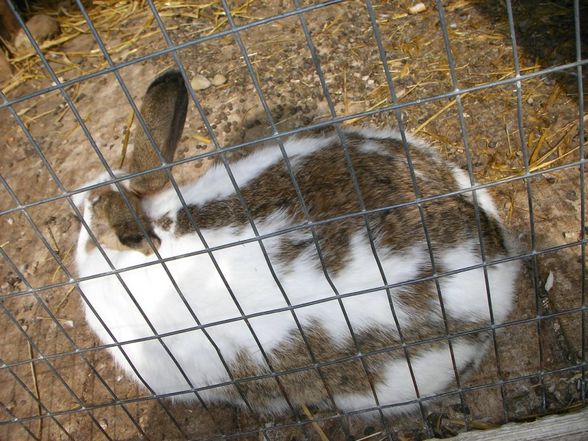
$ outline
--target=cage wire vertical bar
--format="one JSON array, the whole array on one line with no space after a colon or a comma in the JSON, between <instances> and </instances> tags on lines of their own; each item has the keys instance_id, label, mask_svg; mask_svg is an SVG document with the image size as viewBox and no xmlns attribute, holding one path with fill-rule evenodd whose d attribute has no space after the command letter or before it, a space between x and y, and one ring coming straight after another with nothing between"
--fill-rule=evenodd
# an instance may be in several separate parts
<instances>
[{"instance_id":1,"label":"cage wire vertical bar","mask_svg":"<svg viewBox=\"0 0 588 441\"><path fill-rule=\"evenodd\" d=\"M518 51L512 4L511 0L506 0L507 14L508 18L515 72L515 77L517 80L515 83L517 110L517 122L526 178L524 179L527 195L527 201L529 209L529 224L531 240L533 282L534 286L536 306L536 325L538 340L539 370L538 375L541 386L542 411L545 412L547 407L547 398L544 381L544 360L543 339L541 329L543 312L541 307L540 294L540 279L536 252L537 246L536 240L534 207L531 182L528 177L529 171L529 154L526 140L523 116L522 91L522 83L520 79L520 63Z\"/></svg>"},{"instance_id":2,"label":"cage wire vertical bar","mask_svg":"<svg viewBox=\"0 0 588 441\"><path fill-rule=\"evenodd\" d=\"M574 19L576 60L578 64L576 68L578 95L578 104L579 126L578 131L579 153L580 163L579 167L580 177L580 229L581 251L581 285L580 302L583 308L587 308L586 297L586 204L585 173L585 155L584 144L586 135L584 121L584 96L583 73L581 62L582 58L581 24L580 19L580 7L579 0L574 0ZM586 342L588 337L586 334L587 322L586 318L587 312L585 311L581 313L581 360L586 364ZM581 401L586 405L588 381L586 377L586 368L583 366L580 389Z\"/></svg>"},{"instance_id":3,"label":"cage wire vertical bar","mask_svg":"<svg viewBox=\"0 0 588 441\"><path fill-rule=\"evenodd\" d=\"M344 133L337 123L335 127L343 148L346 162L361 209L372 252L385 285L387 285L387 279L380 261L366 214L365 206L360 188L350 158L348 145L346 141ZM315 65L328 106L332 118L336 118L336 113L334 107L320 64L316 51L302 14L299 15ZM435 261L433 256L431 244L426 223L423 209L419 201L420 197L414 176L413 166L409 166L413 187L415 191L416 203L418 207L422 225L427 244L432 269L432 273L436 276ZM443 319L446 327L446 316L443 304L439 282L437 276L434 279ZM407 351L405 351L406 360L413 379L413 385L418 398L418 386L415 380ZM453 355L451 341L447 339L451 355L453 370L457 378L458 375ZM388 300L393 316L395 315L394 308L390 291L387 289ZM426 421L423 417L423 421L426 426L427 432L431 433ZM294 0L295 4L299 6L298 0ZM406 152L407 146L405 142L404 147ZM409 155L407 159L411 164ZM398 326L398 332L401 332Z\"/></svg>"},{"instance_id":4,"label":"cage wire vertical bar","mask_svg":"<svg viewBox=\"0 0 588 441\"><path fill-rule=\"evenodd\" d=\"M279 134L270 110L258 80L243 42L233 20L231 11L226 2L223 1L223 8L233 36L238 46L246 65L247 69L272 130L273 135ZM279 148L304 215L305 222L309 221L308 211L299 186L295 177L292 171L291 165L282 141L279 137L276 138ZM276 274L262 241L258 241L269 269L287 305L292 306L291 302ZM316 365L317 361L314 352L310 346L308 339L294 310L291 310L291 314L297 329L299 332L311 360L312 365ZM311 226L310 229L323 272L330 285L333 285L324 265L323 257L316 236L316 230ZM324 387L334 411L338 409L332 393L321 369L317 367L316 371ZM260 236L258 231L252 218L248 220L251 224L256 238ZM347 438L350 435L345 424L341 424Z\"/></svg>"},{"instance_id":5,"label":"cage wire vertical bar","mask_svg":"<svg viewBox=\"0 0 588 441\"><path fill-rule=\"evenodd\" d=\"M22 213L33 230L36 236L44 245L59 267L70 280L76 280L63 263L61 259L45 238L27 210L23 208ZM79 353L79 349L71 337L43 299L39 296L38 292L34 291L31 294L35 300L43 309L48 315L56 327L74 349L74 354ZM85 363L105 388L114 401L118 401L119 399L112 389L94 367L87 359L85 354L79 354ZM16 194L5 180L3 176L0 176L0 180L6 190L18 207L22 205ZM148 437L124 404L122 407L124 412L130 419L141 435L148 439ZM24 283L30 288L33 287L28 283ZM79 290L79 286L76 284L74 286ZM19 271L19 278L21 274Z\"/></svg>"},{"instance_id":6,"label":"cage wire vertical bar","mask_svg":"<svg viewBox=\"0 0 588 441\"><path fill-rule=\"evenodd\" d=\"M253 67L247 51L238 31L233 34L246 65L254 86L274 135L279 134L268 104L260 85L255 71ZM299 185L293 172L291 163L281 139L277 138L278 145L288 173L291 182L295 190L299 204L302 210L305 224L311 221L310 215ZM321 248L319 244L316 229L311 226L310 231L313 239L313 243L321 266L321 270L327 282L335 294L339 294L327 270ZM292 314L310 357L313 364L316 364L316 358L313 351L310 346L294 310L292 310ZM235 24L229 7L225 0L223 0L223 7L229 24L231 29L235 29ZM336 405L329 387L320 369L316 369L319 375L321 380L324 385L330 400L336 409ZM380 409L379 413L381 420L386 429L388 440L391 436L391 433ZM349 328L350 324L342 302L338 301ZM288 305L291 306L291 302L282 288L283 295ZM366 376L373 391L374 387L366 369ZM362 363L365 371L365 366L362 358ZM347 430L344 424L342 429ZM351 334L353 335L353 331L350 327ZM356 345L356 350L360 350Z\"/></svg>"},{"instance_id":7,"label":"cage wire vertical bar","mask_svg":"<svg viewBox=\"0 0 588 441\"><path fill-rule=\"evenodd\" d=\"M44 245L59 267L80 292L79 286L75 279L49 244L28 212L24 207L21 211L37 237ZM49 173L53 174L49 165L32 135L14 109L10 105L9 109L13 117L31 144L43 163L48 169ZM65 337L76 350L73 354L77 353L78 349L77 347L67 332L42 299L38 297L37 291L32 290L32 286L28 286L36 300L48 314L56 326ZM114 399L118 399L112 390L90 362L84 358L85 362L98 377L100 381L106 388ZM0 177L3 185L6 190L18 207L22 207L21 202L3 177ZM134 418L125 409L134 425L135 425L141 434L145 433ZM92 311L98 318L98 315L92 307ZM5 97L1 91L0 96L5 99ZM100 323L106 327L104 323Z\"/></svg>"},{"instance_id":8,"label":"cage wire vertical bar","mask_svg":"<svg viewBox=\"0 0 588 441\"><path fill-rule=\"evenodd\" d=\"M42 415L35 419L36 421L37 419L50 418L54 422L65 435L69 440L75 441L71 434L67 430L55 416L49 411L45 405L30 389L18 375L14 372L12 368L5 368L0 366L2 369L6 369L18 384L32 399L45 413L45 415ZM21 418L15 417L11 423L14 424L17 422L24 426L25 421ZM5 307L1 301L0 304L0 308L5 312ZM3 362L0 358L0 363L4 364ZM27 421L34 420L32 418Z\"/></svg>"},{"instance_id":9,"label":"cage wire vertical bar","mask_svg":"<svg viewBox=\"0 0 588 441\"><path fill-rule=\"evenodd\" d=\"M172 184L187 214L192 227L194 228L205 247L210 258L240 314L244 316L244 311L235 296L212 253L209 250L209 248L186 204L181 192L171 177ZM192 99L195 104L217 150L221 150L218 142L203 110L192 88L187 87ZM173 47L173 43L153 3L149 2L150 8L166 41L167 47ZM272 365L253 328L248 320L244 320L264 359L270 370L274 371ZM298 416L291 403L278 377L275 377L276 382L288 406L296 419L298 420ZM184 67L175 50L172 53L175 63L178 66L186 84L190 84ZM221 152L221 161L222 159L236 192L240 197L240 193L229 166ZM235 382L235 385L247 407L252 410L247 400ZM220 353L217 349L231 379L234 381L233 375L230 372ZM253 220L249 215L241 196L241 202L254 228ZM211 343L216 347L212 338L208 337ZM264 430L264 436L267 437L267 431ZM279 281L276 281L280 287ZM270 265L271 272L273 270Z\"/></svg>"},{"instance_id":10,"label":"cage wire vertical bar","mask_svg":"<svg viewBox=\"0 0 588 441\"><path fill-rule=\"evenodd\" d=\"M502 372L496 336L494 315L488 273L488 267L485 265L482 267L490 320L492 341L494 350L497 374L499 380L502 405L503 417L505 422L509 421L508 410L506 404L506 395L503 383L504 377ZM443 36L445 52L446 52L452 86L455 91L459 93L459 83L457 77L455 62L452 52L448 33L443 0L436 0L437 7L441 31ZM462 99L462 95L458 94L455 98L458 115L460 131L462 136L467 165L467 169L470 187L475 185L471 147L469 143L469 138L465 122ZM472 190L472 195L476 224L478 232L478 240L480 248L480 256L483 263L487 263L484 241L480 217L480 209L476 190ZM465 404L463 394L459 393L463 405ZM467 421L464 413L464 419L467 428ZM458 383L458 388L462 388Z\"/></svg>"},{"instance_id":11,"label":"cage wire vertical bar","mask_svg":"<svg viewBox=\"0 0 588 441\"><path fill-rule=\"evenodd\" d=\"M98 157L112 179L114 176L112 171L101 154L95 142L71 98L62 86L59 90ZM56 85L60 85L60 81L46 59L32 35L11 0L7 4L39 57L48 74ZM61 192L65 192L65 188L46 159L42 152L28 131L25 129L25 134L32 143L34 148ZM68 196L68 201L71 207L82 222L92 240L111 269L115 269L112 263L98 242L75 205ZM135 221L150 242L143 225L117 181L112 182L119 191L128 209L133 216ZM115 273L118 281L128 294L149 327L156 334L155 330L142 309L118 273ZM138 377L154 395L154 392L141 376L136 369L120 345L121 352ZM185 438L187 437L182 428L166 406L158 400L164 410ZM179 364L164 342L158 339L181 373L183 371ZM116 341L113 335L93 308L91 308L94 313L111 338ZM17 121L23 123L17 115L13 114ZM6 100L5 96L0 91L0 95ZM89 304L84 295L84 301Z\"/></svg>"},{"instance_id":12,"label":"cage wire vertical bar","mask_svg":"<svg viewBox=\"0 0 588 441\"><path fill-rule=\"evenodd\" d=\"M373 235L365 211L365 205L348 149L346 138L339 124L334 124L335 131L341 143L345 162L349 172L360 209L370 245L371 252L383 282L387 286L387 279L375 246ZM293 0L293 4L299 12L298 16L314 66L315 70L320 82L322 91L328 105L331 118L336 118L336 112L320 62L316 49L298 0ZM360 357L361 364L368 380L375 403L377 407L379 416L387 433L387 437L391 439L392 433L387 420L384 416L379 398L372 378L367 367L366 359ZM341 299L339 299L339 305L351 335L354 346L357 352L361 355L361 348L358 343L354 330ZM400 340L404 341L392 300L390 289L386 289L386 295ZM417 398L419 397L418 387L415 380L410 359L405 347L404 353ZM431 433L423 414L421 414L422 419L428 433ZM340 293L334 286L336 296ZM419 409L422 410L419 402Z\"/></svg>"},{"instance_id":13,"label":"cage wire vertical bar","mask_svg":"<svg viewBox=\"0 0 588 441\"><path fill-rule=\"evenodd\" d=\"M162 165L166 163L158 148L156 143L118 71L116 69L114 73L118 82L134 112L140 125L153 149ZM200 326L201 322L196 315L178 286L158 251L142 227L143 233L154 253L159 264L161 264L175 290L186 308L196 324ZM113 66L112 60L84 7L82 3L78 0L78 5L93 35L93 36L109 65ZM180 365L167 348L167 346L162 344L184 377L200 403L208 413L211 419L215 424L220 433L224 433L222 426L218 423L209 410L207 405L200 396ZM233 375L217 344L213 340L204 328L203 333L216 352L229 378L233 379ZM168 167L163 170L170 181L185 210L189 213L188 207L187 207L175 180ZM241 390L236 386L239 393L247 408L252 411L251 407ZM216 266L220 276L229 291L232 292L218 266ZM197 226L194 223L193 226L201 238L203 240ZM133 211L134 218L140 223L140 221ZM203 241L203 245L207 248L207 244ZM157 336L157 331L153 333Z\"/></svg>"},{"instance_id":14,"label":"cage wire vertical bar","mask_svg":"<svg viewBox=\"0 0 588 441\"><path fill-rule=\"evenodd\" d=\"M394 82L387 62L387 55L381 39L381 35L371 0L366 0L366 5L371 25L378 48L380 59L383 65L384 73L390 96L391 101L395 106L398 101L395 90ZM402 115L400 110L394 110L405 155L409 167L409 171L411 178L411 183L417 202L420 196L412 162L409 146L406 136L404 124L402 120ZM450 347L453 368L456 375L456 381L458 378L452 348ZM412 380L414 382L417 393L417 398L419 398L418 390L412 368L409 363ZM451 345L447 328L447 323L444 315L445 329L445 334L449 345ZM424 415L424 407L419 399L419 406L423 421L426 421ZM460 401L463 408L464 402L463 397L463 393L458 383ZM424 214L419 204L419 211L423 225L425 227L425 223ZM464 414L464 424L468 427L468 421ZM430 433L430 426L425 422L425 427ZM425 228L425 235L428 241L428 235ZM429 252L431 253L430 243L428 244ZM407 358L409 352L405 351ZM440 290L438 294L440 298ZM442 306L442 299L440 299ZM398 323L397 326L400 331Z\"/></svg>"}]
</instances>

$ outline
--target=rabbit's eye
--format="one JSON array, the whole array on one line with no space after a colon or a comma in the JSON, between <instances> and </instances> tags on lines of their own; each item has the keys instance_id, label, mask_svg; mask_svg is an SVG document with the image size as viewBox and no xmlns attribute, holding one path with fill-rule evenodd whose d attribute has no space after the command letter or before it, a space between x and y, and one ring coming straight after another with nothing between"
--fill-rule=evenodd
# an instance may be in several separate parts
<instances>
[{"instance_id":1,"label":"rabbit's eye","mask_svg":"<svg viewBox=\"0 0 588 441\"><path fill-rule=\"evenodd\" d=\"M128 245L134 245L139 243L143 240L143 236L139 234L135 234L137 235L130 235L122 237L121 238L121 242Z\"/></svg>"}]
</instances>

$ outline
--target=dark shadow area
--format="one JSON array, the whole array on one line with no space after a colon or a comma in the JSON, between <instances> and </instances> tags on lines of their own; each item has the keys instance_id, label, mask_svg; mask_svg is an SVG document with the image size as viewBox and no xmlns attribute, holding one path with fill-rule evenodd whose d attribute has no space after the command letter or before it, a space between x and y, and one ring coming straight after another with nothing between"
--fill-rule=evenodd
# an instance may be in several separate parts
<instances>
[{"instance_id":1,"label":"dark shadow area","mask_svg":"<svg viewBox=\"0 0 588 441\"><path fill-rule=\"evenodd\" d=\"M576 38L574 8L574 0L549 0L545 1L529 0L512 1L513 14L517 43L519 50L519 56L529 58L532 62L536 61L544 68L576 62ZM475 6L495 24L501 23L503 29L508 29L508 18L506 1L481 1ZM586 59L588 55L588 0L580 0L580 22L582 58ZM570 93L576 96L578 88L576 76L576 72L569 71L559 72L552 75ZM586 69L584 69L584 83L586 83Z\"/></svg>"}]
</instances>

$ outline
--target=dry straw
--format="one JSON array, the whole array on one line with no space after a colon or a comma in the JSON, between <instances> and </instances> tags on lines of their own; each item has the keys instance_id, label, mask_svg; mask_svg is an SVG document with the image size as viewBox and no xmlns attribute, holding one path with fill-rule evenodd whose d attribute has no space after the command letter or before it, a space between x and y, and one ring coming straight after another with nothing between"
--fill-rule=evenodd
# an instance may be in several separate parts
<instances>
[{"instance_id":1,"label":"dry straw","mask_svg":"<svg viewBox=\"0 0 588 441\"><path fill-rule=\"evenodd\" d=\"M148 6L144 0L123 0L115 2L104 0L95 0L87 10L89 16L94 26L105 43L109 54L115 63L131 57L154 41L161 40L160 31ZM76 7L71 9L48 7L42 4L33 7L28 15L42 14L54 17L59 25L60 32L50 39L38 43L45 56L59 77L72 72L77 76L106 68L108 64L97 46L85 51L64 50L63 45L83 35L92 35L82 13ZM227 20L224 12L218 1L198 5L193 2L177 0L155 1L153 1L161 17L171 23L167 27L167 31L175 31L182 25L193 34L193 38L218 32L226 26ZM31 46L18 51L10 42L3 42L11 54L9 60L15 72L10 80L0 85L4 93L8 94L20 86L35 80L48 80L49 76L44 70L38 57ZM232 10L234 17L250 18L247 13L253 0L246 0ZM80 63L71 60L77 58L82 58L88 62ZM188 23L184 25L175 23L181 21ZM33 83L31 87L38 87L38 83Z\"/></svg>"}]
</instances>

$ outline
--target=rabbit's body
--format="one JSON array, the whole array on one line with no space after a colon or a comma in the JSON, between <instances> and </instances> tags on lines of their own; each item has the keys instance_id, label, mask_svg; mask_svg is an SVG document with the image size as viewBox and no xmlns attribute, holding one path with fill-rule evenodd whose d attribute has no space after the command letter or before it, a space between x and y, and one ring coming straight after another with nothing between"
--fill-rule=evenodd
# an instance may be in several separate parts
<instances>
[{"instance_id":1,"label":"rabbit's body","mask_svg":"<svg viewBox=\"0 0 588 441\"><path fill-rule=\"evenodd\" d=\"M184 209L173 188L141 199L141 211L160 254L178 287L174 286L160 263L119 273L157 333L172 333L205 324L221 322L210 327L172 334L161 338L195 388L261 375L268 378L200 391L203 399L243 404L243 395L256 411L282 413L290 405L330 405L329 394L343 411L375 406L366 368L381 405L399 403L417 398L391 304L406 342L428 341L407 349L421 397L442 392L456 380L445 328L427 244L415 198L400 135L394 131L345 131L346 143L368 215L343 216L362 212L337 134L287 140L284 146L316 233L316 244L309 227L297 228L307 221L278 145L265 147L229 165L248 209L246 213L222 163L213 166L197 181L180 189L188 209ZM438 275L483 263L471 191L422 204ZM438 278L449 333L478 329L491 323L483 269L479 268ZM80 285L87 298L119 343L155 335L115 275L87 280ZM190 390L190 385L157 338L122 346L138 373L159 395ZM422 198L454 192L470 186L464 172L437 157L424 143L410 139L410 152ZM476 191L486 260L490 262L509 255L509 248L493 203L485 190ZM512 262L487 266L494 322L504 321L512 306L518 266ZM481 359L488 333L480 332L451 339L456 368L459 375ZM81 277L112 270L82 227L75 257ZM157 260L150 250L100 243L116 269L132 267ZM102 229L93 215L105 187L85 197L84 217L93 231ZM86 320L105 344L113 341L87 306ZM131 375L135 375L118 348L111 349L115 360ZM212 254L225 280L220 275L193 226L197 225ZM267 374L293 369L297 372L278 377L280 385ZM422 281L387 290L377 288L417 279ZM248 219L250 214L262 240L265 256ZM293 305L306 305L294 309L302 335L285 298ZM245 315L253 317L243 321L233 295ZM360 352L368 355L362 360L350 358ZM196 399L191 392L175 398ZM324 363L320 369L308 366L315 362ZM395 209L383 208L407 203ZM380 271L373 251L382 265ZM363 294L345 296L360 290ZM337 217L337 222L322 222Z\"/></svg>"}]
</instances>

